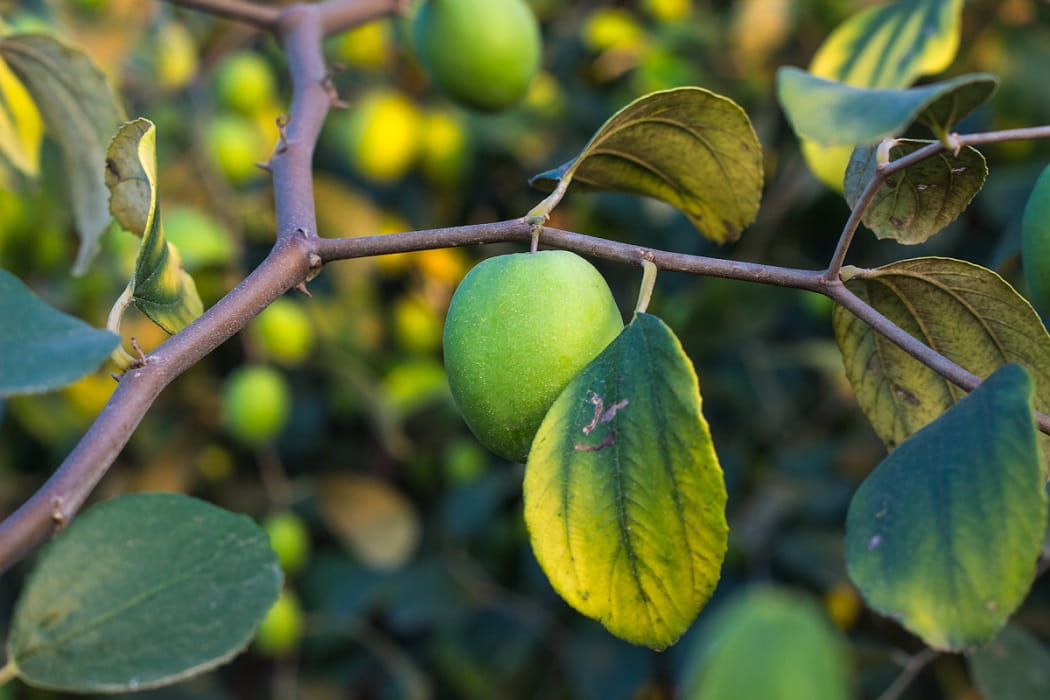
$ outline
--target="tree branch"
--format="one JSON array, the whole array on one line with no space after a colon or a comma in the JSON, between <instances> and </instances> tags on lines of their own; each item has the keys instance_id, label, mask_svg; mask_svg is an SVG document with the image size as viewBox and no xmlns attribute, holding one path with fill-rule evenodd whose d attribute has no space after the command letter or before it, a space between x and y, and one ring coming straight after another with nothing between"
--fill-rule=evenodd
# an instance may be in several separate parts
<instances>
[{"instance_id":1,"label":"tree branch","mask_svg":"<svg viewBox=\"0 0 1050 700\"><path fill-rule=\"evenodd\" d=\"M171 4L246 23L262 29L275 29L282 13L282 8L256 3L249 0L166 0Z\"/></svg>"},{"instance_id":2,"label":"tree branch","mask_svg":"<svg viewBox=\"0 0 1050 700\"><path fill-rule=\"evenodd\" d=\"M891 175L947 149L941 142L934 142L907 155L876 169L875 176L869 182L853 207L851 214L844 227L837 245L825 274L825 278L831 280L838 278L847 253L864 214L874 198L877 191ZM1050 138L1050 125L952 136L953 143L959 148L974 145L1012 141Z\"/></svg>"}]
</instances>

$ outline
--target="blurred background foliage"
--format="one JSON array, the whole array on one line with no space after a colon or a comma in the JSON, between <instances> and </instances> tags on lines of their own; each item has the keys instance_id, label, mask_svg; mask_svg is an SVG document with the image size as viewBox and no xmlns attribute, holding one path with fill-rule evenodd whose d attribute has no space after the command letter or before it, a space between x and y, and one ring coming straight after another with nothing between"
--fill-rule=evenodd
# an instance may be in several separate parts
<instances>
[{"instance_id":1,"label":"blurred background foliage","mask_svg":"<svg viewBox=\"0 0 1050 700\"><path fill-rule=\"evenodd\" d=\"M669 698L689 670L712 611L756 582L774 583L816 603L849 639L855 690L873 698L890 684L920 642L865 609L846 577L842 556L844 513L854 488L885 452L856 406L831 335L829 301L801 292L663 272L650 309L673 326L694 362L729 490L730 549L715 598L685 638L662 655L621 643L559 601L531 555L521 515L521 468L490 455L474 441L451 402L441 364L441 327L451 292L475 260L522 246L430 251L335 263L310 284L311 298L292 292L163 392L93 498L140 489L189 492L267 523L288 575L285 594L250 652L214 673L148 696L170 698ZM350 107L330 114L316 153L316 198L321 236L357 236L521 217L541 196L526 179L574 156L604 119L638 95L679 85L700 85L734 99L748 111L765 150L766 188L759 219L733 247L703 241L680 214L661 203L627 196L570 194L553 215L552 226L672 250L814 269L825 265L849 210L809 174L773 96L774 71L782 64L805 66L828 32L869 0L651 0L574 3L533 0L545 39L543 69L522 103L497 115L469 114L431 90L408 50L404 20L375 22L326 42L333 83ZM158 125L162 217L208 307L265 255L274 237L271 188L263 170L290 95L282 54L274 40L235 23L142 0L0 0L0 16L15 31L50 31L85 49L111 77L131 117L146 116ZM137 240L113 228L89 274L69 275L77 244L52 144L45 142L38 182L0 168L0 262L53 305L101 327L131 271ZM960 53L949 73L989 71L1003 78L998 96L960 126L964 132L1050 123L1050 7L1035 0L973 0L966 5ZM992 267L1023 291L1018 262L1020 213L1035 176L1050 158L1046 141L988 146L989 181L968 212L945 232L913 250L860 235L848 262L866 267L916 255L951 255ZM0 402L0 512L9 513L46 479L101 409L115 384L104 370L58 392ZM904 697L978 698L960 658L945 655L920 677ZM1030 630L1050 639L1050 589L1040 581L1018 617ZM639 270L597 261L625 313L633 306ZM164 332L132 313L123 330L147 351L164 341ZM0 627L5 619L31 559L0 580ZM55 697L20 687L6 696ZM763 648L749 662L761 674Z\"/></svg>"}]
</instances>

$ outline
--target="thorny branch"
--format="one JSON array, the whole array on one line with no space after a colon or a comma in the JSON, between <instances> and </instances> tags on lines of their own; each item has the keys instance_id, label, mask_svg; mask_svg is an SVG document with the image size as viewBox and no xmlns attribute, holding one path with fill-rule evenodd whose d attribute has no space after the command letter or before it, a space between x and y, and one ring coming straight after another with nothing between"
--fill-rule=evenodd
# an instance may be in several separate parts
<instances>
[{"instance_id":1,"label":"thorny branch","mask_svg":"<svg viewBox=\"0 0 1050 700\"><path fill-rule=\"evenodd\" d=\"M327 239L317 236L311 163L321 126L334 100L321 50L322 38L373 19L403 11L404 0L336 0L278 8L242 0L167 0L173 4L212 13L274 32L287 54L294 92L281 143L270 160L277 218L277 240L269 255L250 275L198 319L149 354L143 363L125 373L112 397L82 439L48 481L14 513L0 523L0 573L70 520L119 454L159 393L174 379L244 327L250 319L287 290L304 285L324 264L338 260L446 247L532 240L533 227L526 218L478 225L418 231L390 235ZM657 250L546 227L542 231L542 244L636 266L648 259L660 269L801 289L829 296L927 366L963 388L971 391L981 380L906 333L846 288L838 274L862 214L877 187L888 175L942 150L936 143L891 163L876 176L848 221L828 269L809 271ZM962 145L1050 137L1050 126L957 137ZM1037 413L1040 429L1050 435L1050 418Z\"/></svg>"}]
</instances>

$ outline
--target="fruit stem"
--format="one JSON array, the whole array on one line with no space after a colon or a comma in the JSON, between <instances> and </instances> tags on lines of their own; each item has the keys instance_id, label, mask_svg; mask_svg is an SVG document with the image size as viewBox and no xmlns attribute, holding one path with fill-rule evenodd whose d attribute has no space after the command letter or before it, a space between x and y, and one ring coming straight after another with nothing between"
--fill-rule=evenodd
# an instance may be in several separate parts
<instances>
[{"instance_id":1,"label":"fruit stem","mask_svg":"<svg viewBox=\"0 0 1050 700\"><path fill-rule=\"evenodd\" d=\"M13 660L9 660L3 667L0 667L0 687L13 679L18 676L18 670Z\"/></svg>"},{"instance_id":2,"label":"fruit stem","mask_svg":"<svg viewBox=\"0 0 1050 700\"><path fill-rule=\"evenodd\" d=\"M644 259L640 262L643 268L643 276L635 309L635 313L645 313L647 309L651 299L658 269L655 263L649 259Z\"/></svg>"},{"instance_id":3,"label":"fruit stem","mask_svg":"<svg viewBox=\"0 0 1050 700\"><path fill-rule=\"evenodd\" d=\"M134 274L122 293L113 306L108 316L106 328L120 337L120 327L124 313L128 307L132 303L135 279ZM110 358L122 371L127 369L134 363L135 358L125 351L122 342L111 354Z\"/></svg>"},{"instance_id":4,"label":"fruit stem","mask_svg":"<svg viewBox=\"0 0 1050 700\"><path fill-rule=\"evenodd\" d=\"M559 181L555 189L544 199L531 209L524 218L525 222L534 226L538 225L542 226L549 218L550 213L563 197L569 185L571 178L566 174Z\"/></svg>"}]
</instances>

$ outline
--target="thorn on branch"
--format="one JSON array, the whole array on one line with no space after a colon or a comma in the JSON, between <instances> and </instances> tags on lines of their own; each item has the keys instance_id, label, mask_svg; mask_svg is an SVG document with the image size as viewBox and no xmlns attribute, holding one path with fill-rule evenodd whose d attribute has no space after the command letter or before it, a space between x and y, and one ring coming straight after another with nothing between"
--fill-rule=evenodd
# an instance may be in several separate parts
<instances>
[{"instance_id":1,"label":"thorn on branch","mask_svg":"<svg viewBox=\"0 0 1050 700\"><path fill-rule=\"evenodd\" d=\"M274 153L279 154L284 153L288 147L288 142L286 128L290 121L290 115L286 114L282 114L277 117L275 121L279 134L279 141Z\"/></svg>"},{"instance_id":2,"label":"thorn on branch","mask_svg":"<svg viewBox=\"0 0 1050 700\"><path fill-rule=\"evenodd\" d=\"M145 354L137 342L137 340L134 336L130 338L130 343L133 349L139 357L134 359L129 369L139 369L146 366L148 360Z\"/></svg>"},{"instance_id":3,"label":"thorn on branch","mask_svg":"<svg viewBox=\"0 0 1050 700\"><path fill-rule=\"evenodd\" d=\"M272 167L270 161L260 162L254 162L255 166L268 173L272 173Z\"/></svg>"},{"instance_id":4,"label":"thorn on branch","mask_svg":"<svg viewBox=\"0 0 1050 700\"><path fill-rule=\"evenodd\" d=\"M55 526L56 532L62 531L68 523L68 519L62 510L63 501L61 497L55 497L52 502L51 518Z\"/></svg>"},{"instance_id":5,"label":"thorn on branch","mask_svg":"<svg viewBox=\"0 0 1050 700\"><path fill-rule=\"evenodd\" d=\"M312 298L311 292L307 289L306 282L304 281L296 285L294 288L306 296Z\"/></svg>"},{"instance_id":6,"label":"thorn on branch","mask_svg":"<svg viewBox=\"0 0 1050 700\"><path fill-rule=\"evenodd\" d=\"M346 108L350 106L348 102L340 98L338 91L333 81L334 74L346 68L340 64L334 64L328 71L321 82L321 84L329 99L331 108Z\"/></svg>"},{"instance_id":7,"label":"thorn on branch","mask_svg":"<svg viewBox=\"0 0 1050 700\"><path fill-rule=\"evenodd\" d=\"M119 383L121 380L121 375L119 375L115 372L110 371L109 375L115 382Z\"/></svg>"}]
</instances>

